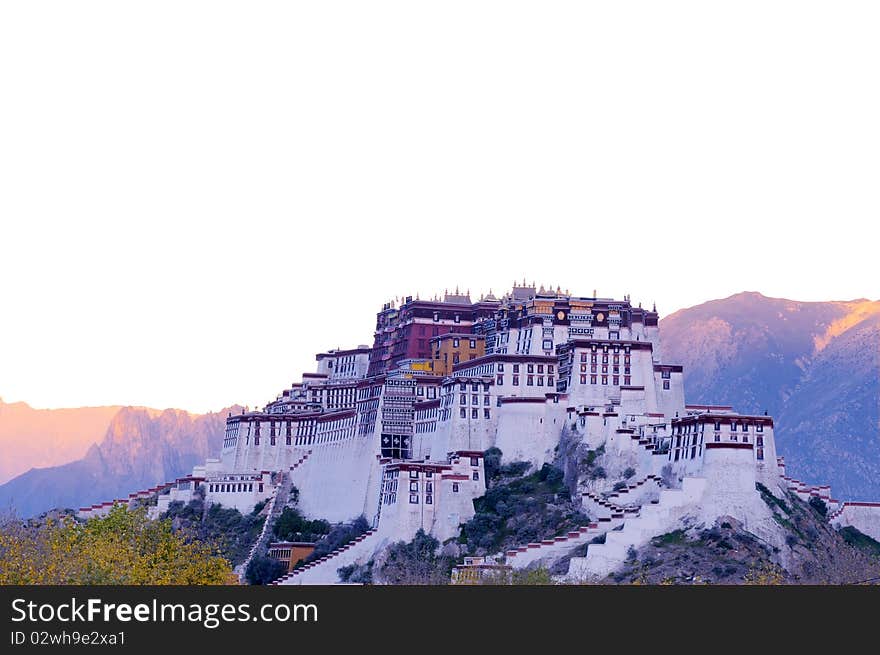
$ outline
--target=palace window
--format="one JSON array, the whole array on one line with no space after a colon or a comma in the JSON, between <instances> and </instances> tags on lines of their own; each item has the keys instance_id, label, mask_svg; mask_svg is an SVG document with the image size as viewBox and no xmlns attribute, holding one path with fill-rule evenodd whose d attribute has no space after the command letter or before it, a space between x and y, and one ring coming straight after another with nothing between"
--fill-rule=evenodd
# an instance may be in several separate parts
<instances>
[{"instance_id":1,"label":"palace window","mask_svg":"<svg viewBox=\"0 0 880 655\"><path fill-rule=\"evenodd\" d=\"M486 419L490 419L490 410L488 409L484 409L484 418Z\"/></svg>"},{"instance_id":2,"label":"palace window","mask_svg":"<svg viewBox=\"0 0 880 655\"><path fill-rule=\"evenodd\" d=\"M590 378L590 383L594 385L597 384L597 376L595 375L591 375Z\"/></svg>"},{"instance_id":3,"label":"palace window","mask_svg":"<svg viewBox=\"0 0 880 655\"><path fill-rule=\"evenodd\" d=\"M459 482L458 484L457 482L452 484L452 489L453 493L458 493L459 491Z\"/></svg>"},{"instance_id":4,"label":"palace window","mask_svg":"<svg viewBox=\"0 0 880 655\"><path fill-rule=\"evenodd\" d=\"M472 419L477 419L478 417L478 409L474 408L472 411L471 415Z\"/></svg>"},{"instance_id":5,"label":"palace window","mask_svg":"<svg viewBox=\"0 0 880 655\"><path fill-rule=\"evenodd\" d=\"M608 377L607 375L603 375L602 378L602 383L603 385L607 385L608 383Z\"/></svg>"},{"instance_id":6,"label":"palace window","mask_svg":"<svg viewBox=\"0 0 880 655\"><path fill-rule=\"evenodd\" d=\"M460 410L460 418L464 419L467 415L466 413L466 409L462 407Z\"/></svg>"},{"instance_id":7,"label":"palace window","mask_svg":"<svg viewBox=\"0 0 880 655\"><path fill-rule=\"evenodd\" d=\"M541 377L540 374L537 378L537 386L544 386L543 383L544 379L542 375Z\"/></svg>"},{"instance_id":8,"label":"palace window","mask_svg":"<svg viewBox=\"0 0 880 655\"><path fill-rule=\"evenodd\" d=\"M529 373L533 373L534 371L534 365L532 364L528 364L527 367L527 372Z\"/></svg>"},{"instance_id":9,"label":"palace window","mask_svg":"<svg viewBox=\"0 0 880 655\"><path fill-rule=\"evenodd\" d=\"M410 504L418 504L419 500L418 499L418 495L412 494L410 494L409 499Z\"/></svg>"},{"instance_id":10,"label":"palace window","mask_svg":"<svg viewBox=\"0 0 880 655\"><path fill-rule=\"evenodd\" d=\"M554 382L554 378L552 376L548 376L547 381L547 385L549 386L553 386Z\"/></svg>"},{"instance_id":11,"label":"palace window","mask_svg":"<svg viewBox=\"0 0 880 655\"><path fill-rule=\"evenodd\" d=\"M615 386L619 386L619 376L615 375L614 377L613 375L613 385Z\"/></svg>"},{"instance_id":12,"label":"palace window","mask_svg":"<svg viewBox=\"0 0 880 655\"><path fill-rule=\"evenodd\" d=\"M518 375L514 375L513 378L513 386L519 386L519 377Z\"/></svg>"},{"instance_id":13,"label":"palace window","mask_svg":"<svg viewBox=\"0 0 880 655\"><path fill-rule=\"evenodd\" d=\"M664 380L663 383L663 389L665 390L669 390L670 388L669 380Z\"/></svg>"},{"instance_id":14,"label":"palace window","mask_svg":"<svg viewBox=\"0 0 880 655\"><path fill-rule=\"evenodd\" d=\"M661 374L662 379L670 379L671 375L670 371L667 370L663 370Z\"/></svg>"},{"instance_id":15,"label":"palace window","mask_svg":"<svg viewBox=\"0 0 880 655\"><path fill-rule=\"evenodd\" d=\"M425 504L433 504L433 499L432 495L428 494L425 499Z\"/></svg>"},{"instance_id":16,"label":"palace window","mask_svg":"<svg viewBox=\"0 0 880 655\"><path fill-rule=\"evenodd\" d=\"M764 460L764 452L763 448L758 448L757 451L757 459L760 460Z\"/></svg>"},{"instance_id":17,"label":"palace window","mask_svg":"<svg viewBox=\"0 0 880 655\"><path fill-rule=\"evenodd\" d=\"M478 481L479 479L479 472L475 471L474 471L472 475L473 482L474 481Z\"/></svg>"},{"instance_id":18,"label":"palace window","mask_svg":"<svg viewBox=\"0 0 880 655\"><path fill-rule=\"evenodd\" d=\"M586 375L581 374L583 375L580 376L580 383L582 384L586 384ZM595 376L592 377L595 378Z\"/></svg>"},{"instance_id":19,"label":"palace window","mask_svg":"<svg viewBox=\"0 0 880 655\"><path fill-rule=\"evenodd\" d=\"M460 394L460 404L462 405L466 405L467 403L467 395L465 394Z\"/></svg>"},{"instance_id":20,"label":"palace window","mask_svg":"<svg viewBox=\"0 0 880 655\"><path fill-rule=\"evenodd\" d=\"M519 364L514 364L513 367L513 373L519 373L519 368L520 368Z\"/></svg>"},{"instance_id":21,"label":"palace window","mask_svg":"<svg viewBox=\"0 0 880 655\"><path fill-rule=\"evenodd\" d=\"M504 376L500 374L496 376L496 385L501 386L504 384Z\"/></svg>"},{"instance_id":22,"label":"palace window","mask_svg":"<svg viewBox=\"0 0 880 655\"><path fill-rule=\"evenodd\" d=\"M476 342L474 339L470 339L472 340L469 340L469 345L471 349L477 348L476 347Z\"/></svg>"},{"instance_id":23,"label":"palace window","mask_svg":"<svg viewBox=\"0 0 880 655\"><path fill-rule=\"evenodd\" d=\"M758 432L763 432L763 424L759 423L758 425L757 423L756 430Z\"/></svg>"},{"instance_id":24,"label":"palace window","mask_svg":"<svg viewBox=\"0 0 880 655\"><path fill-rule=\"evenodd\" d=\"M534 376L532 375L527 375L527 386L533 386L534 384Z\"/></svg>"}]
</instances>

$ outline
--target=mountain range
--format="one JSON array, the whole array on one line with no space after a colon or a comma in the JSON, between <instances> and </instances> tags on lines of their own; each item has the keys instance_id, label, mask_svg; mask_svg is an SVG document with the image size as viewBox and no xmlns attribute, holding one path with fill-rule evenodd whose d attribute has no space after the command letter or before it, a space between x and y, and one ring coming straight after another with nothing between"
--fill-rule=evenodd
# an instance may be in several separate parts
<instances>
[{"instance_id":1,"label":"mountain range","mask_svg":"<svg viewBox=\"0 0 880 655\"><path fill-rule=\"evenodd\" d=\"M192 467L218 455L221 450L227 412L239 408L229 408L216 413L196 415L177 409L158 410L139 407L122 407L114 413L100 442L89 447L82 458L59 466L31 469L0 486L0 509L13 508L19 516L31 516L56 507L76 507L127 496L131 492L151 487L190 472Z\"/></svg>"},{"instance_id":2,"label":"mountain range","mask_svg":"<svg viewBox=\"0 0 880 655\"><path fill-rule=\"evenodd\" d=\"M78 459L84 456L90 446L100 441L113 417L122 408L118 406L88 407L61 409L35 409L23 402L5 403L0 398L0 451L3 455L0 459L0 484L34 467L45 467L58 465Z\"/></svg>"},{"instance_id":3,"label":"mountain range","mask_svg":"<svg viewBox=\"0 0 880 655\"><path fill-rule=\"evenodd\" d=\"M809 483L831 484L833 496L842 500L880 500L880 302L867 300L824 302L802 302L766 297L756 292L745 292L675 312L661 321L664 360L684 365L685 393L689 403L728 404L740 412L757 413L769 412L775 418L777 451L785 457L788 474Z\"/></svg>"},{"instance_id":4,"label":"mountain range","mask_svg":"<svg viewBox=\"0 0 880 655\"><path fill-rule=\"evenodd\" d=\"M678 311L661 320L663 360L684 365L686 397L689 403L728 404L743 413L769 413L775 418L778 453L785 456L789 474L811 484L831 484L834 496L843 500L880 500L880 301L799 302L746 292ZM0 400L0 483L17 474L0 486L0 510L12 506L20 516L30 516L55 507L76 507L119 497L186 474L193 466L220 454L227 410L201 415L171 409L162 411L140 407L106 407L37 411L22 403L4 404Z\"/></svg>"}]
</instances>

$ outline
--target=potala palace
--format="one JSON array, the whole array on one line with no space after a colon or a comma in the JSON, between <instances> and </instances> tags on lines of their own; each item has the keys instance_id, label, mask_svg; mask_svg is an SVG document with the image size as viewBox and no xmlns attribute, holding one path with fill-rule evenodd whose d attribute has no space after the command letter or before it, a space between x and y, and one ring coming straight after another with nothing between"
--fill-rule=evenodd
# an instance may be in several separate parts
<instances>
[{"instance_id":1,"label":"potala palace","mask_svg":"<svg viewBox=\"0 0 880 655\"><path fill-rule=\"evenodd\" d=\"M261 409L228 416L222 451L184 478L78 511L82 517L105 513L115 503L159 496L152 515L159 515L174 500L189 501L198 487L207 502L250 512L258 502L268 501L261 545L275 515L288 503L292 486L299 490L298 507L304 515L342 522L364 515L373 529L329 555L285 575L278 584L325 584L337 582L337 568L366 561L391 542L411 539L420 528L442 541L459 536L459 526L474 515L473 500L486 492L483 451L499 447L505 461L527 461L537 467L555 460L562 439L591 448L605 447L606 479L578 481L578 495L591 522L556 538L500 552L493 560L517 568L557 558L603 534L606 542L590 544L585 557L571 558L568 580L585 580L604 576L621 565L628 551L691 520L712 523L719 516L733 516L750 532L772 544L779 538L770 511L756 490L756 482L775 492L790 489L804 499L817 496L828 506L828 518L835 526L850 525L880 540L880 503L841 502L832 498L829 487L811 487L786 476L783 459L775 451L773 418L766 415L742 415L725 405L687 405L681 366L663 360L658 313L623 299L581 297L523 282L498 299L491 293L476 302L458 291L430 300L408 297L385 305L377 315L373 345L318 353L316 373L308 373ZM632 468L625 488L611 486Z\"/></svg>"}]
</instances>

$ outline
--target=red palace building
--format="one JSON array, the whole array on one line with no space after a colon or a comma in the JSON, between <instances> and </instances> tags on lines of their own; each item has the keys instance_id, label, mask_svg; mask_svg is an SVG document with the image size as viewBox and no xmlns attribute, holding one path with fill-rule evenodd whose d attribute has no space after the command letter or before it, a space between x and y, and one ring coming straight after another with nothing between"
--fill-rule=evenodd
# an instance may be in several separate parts
<instances>
[{"instance_id":1,"label":"red palace building","mask_svg":"<svg viewBox=\"0 0 880 655\"><path fill-rule=\"evenodd\" d=\"M459 294L457 290L454 294L445 294L443 300L421 300L408 295L400 307L395 307L393 303L386 303L377 315L375 335L367 375L372 376L384 374L396 368L402 361L410 359L429 359L431 355L430 339L449 333L471 334L476 321L493 317L501 302L491 296L473 304L468 294Z\"/></svg>"}]
</instances>

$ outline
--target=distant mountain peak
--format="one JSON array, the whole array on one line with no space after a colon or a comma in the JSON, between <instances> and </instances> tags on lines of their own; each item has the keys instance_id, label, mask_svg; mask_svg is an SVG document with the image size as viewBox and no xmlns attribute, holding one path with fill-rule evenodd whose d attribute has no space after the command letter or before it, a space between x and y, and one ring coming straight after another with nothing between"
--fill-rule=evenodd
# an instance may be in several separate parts
<instances>
[{"instance_id":1,"label":"distant mountain peak","mask_svg":"<svg viewBox=\"0 0 880 655\"><path fill-rule=\"evenodd\" d=\"M827 347L831 340L874 315L880 314L880 301L859 300L861 301L850 301L844 305L850 310L843 316L833 321L822 335L814 337L815 353L819 353Z\"/></svg>"}]
</instances>

